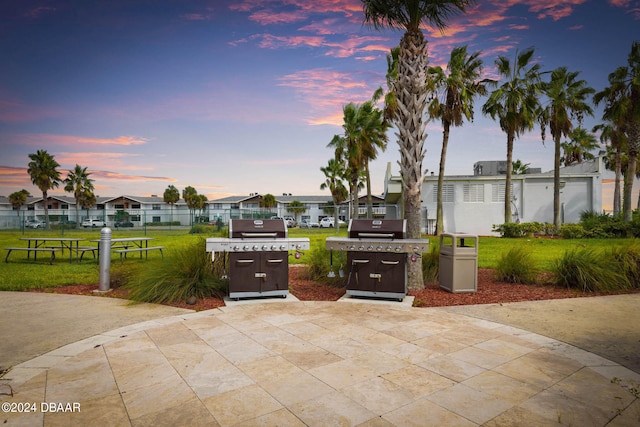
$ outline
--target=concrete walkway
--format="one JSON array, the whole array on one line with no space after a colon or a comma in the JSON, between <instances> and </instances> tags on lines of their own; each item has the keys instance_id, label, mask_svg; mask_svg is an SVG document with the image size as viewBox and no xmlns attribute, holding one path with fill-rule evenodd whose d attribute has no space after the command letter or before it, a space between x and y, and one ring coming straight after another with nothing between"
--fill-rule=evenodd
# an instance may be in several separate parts
<instances>
[{"instance_id":1,"label":"concrete walkway","mask_svg":"<svg viewBox=\"0 0 640 427\"><path fill-rule=\"evenodd\" d=\"M15 365L0 383L0 399L4 404L0 422L6 425L120 425L127 426L188 425L270 425L465 426L562 425L585 426L636 426L640 424L640 401L630 388L640 385L640 375L608 358L515 325L517 312L523 324L528 317L537 323L551 323L555 312L563 313L566 309L546 302L527 303L503 312L501 306L475 306L440 309L411 308L398 303L300 302L290 297L285 301L253 302L197 313L183 312L96 333ZM618 301L605 297L574 300L592 317L607 314L594 308L609 304L609 312L632 300L632 306L639 307L640 295L629 295ZM579 320L559 325L558 329L581 329ZM3 331L0 354L6 354L6 341L13 341ZM56 316L42 321L41 328L56 324ZM31 413L9 412L25 408L24 403L33 404ZM9 319L17 326L23 319L39 313L22 314L22 318ZM510 317L510 322L486 320L492 317ZM625 320L638 326L638 314ZM0 296L0 309L4 315L4 292ZM623 361L638 357L634 355L618 355ZM75 328L83 328L83 319L76 319ZM96 305L107 299L96 298Z\"/></svg>"}]
</instances>

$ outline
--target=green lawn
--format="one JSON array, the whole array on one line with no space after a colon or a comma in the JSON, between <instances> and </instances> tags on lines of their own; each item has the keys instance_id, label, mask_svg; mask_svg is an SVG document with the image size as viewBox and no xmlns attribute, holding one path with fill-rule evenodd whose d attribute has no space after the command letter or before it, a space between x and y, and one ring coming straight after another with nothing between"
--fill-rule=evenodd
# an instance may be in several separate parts
<instances>
[{"instance_id":1,"label":"green lawn","mask_svg":"<svg viewBox=\"0 0 640 427\"><path fill-rule=\"evenodd\" d=\"M12 252L8 263L3 262L7 252L2 250L0 264L0 290L20 290L76 284L97 284L99 280L99 270L97 262L87 253L82 264L69 263L68 255L58 253L53 265L48 265L48 256L41 254L37 261L27 260L27 252ZM515 246L526 246L532 249L533 257L540 268L549 270L553 264L565 251L580 247L603 248L622 243L625 239L592 239L574 240L525 238L519 239L508 239L488 237L482 237L479 241L478 265L482 268L493 268L502 253ZM159 230L149 226L146 231L137 229L113 230L112 237L129 237L145 235L157 239L150 244L165 246L165 257L171 257L173 251L179 250L182 246L206 237L212 237L216 235L213 227L210 234L190 234L188 229ZM26 242L18 240L22 237L53 237L62 236L61 230L25 230L24 234L17 231L0 231L0 249L17 246L26 246ZM311 248L323 248L326 237L338 235L334 229L290 229L289 237L309 237ZM79 237L88 240L79 244L90 245L89 240L100 239L100 230L64 230L64 237ZM149 254L150 261L140 261L135 258L128 260L124 263L124 268L130 269L143 268L151 265L151 258L158 258L158 252L153 252ZM122 268L119 260L114 257L111 272L112 277ZM305 254L298 260L290 256L290 263L305 263ZM346 235L346 229L342 229L339 235ZM430 242L435 242L435 238L430 237Z\"/></svg>"}]
</instances>

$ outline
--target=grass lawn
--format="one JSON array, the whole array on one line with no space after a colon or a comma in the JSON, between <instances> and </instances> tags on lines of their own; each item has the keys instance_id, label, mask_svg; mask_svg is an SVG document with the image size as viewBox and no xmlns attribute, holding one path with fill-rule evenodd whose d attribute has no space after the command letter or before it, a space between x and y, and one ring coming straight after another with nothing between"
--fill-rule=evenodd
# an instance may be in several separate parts
<instances>
[{"instance_id":1,"label":"grass lawn","mask_svg":"<svg viewBox=\"0 0 640 427\"><path fill-rule=\"evenodd\" d=\"M0 290L21 290L79 284L97 284L99 280L99 265L87 252L82 263L69 263L68 254L57 253L53 266L48 264L48 255L42 253L36 262L27 259L27 252L12 252L8 263L3 262L7 251L2 250L0 264ZM533 256L538 268L549 270L557 259L566 251L579 247L604 248L623 243L626 239L587 239L575 240L526 238L516 239L508 239L489 237L482 237L479 241L479 249L478 264L480 268L494 268L501 254L516 246L525 246L531 248ZM213 227L210 234L190 234L188 229L178 229L164 230L148 227L146 231L138 229L112 230L112 238L145 236L156 239L149 246L165 246L165 259L182 247L203 238L217 236ZM28 243L19 239L23 237L63 237L60 230L29 230L22 233L18 231L0 231L0 249L11 247L26 247ZM309 237L311 248L323 248L326 237L337 235L335 229L290 229L289 237ZM158 252L150 252L148 261L131 258L121 265L118 257L113 256L111 274L112 280L122 269L133 270L150 266L157 262ZM79 245L98 245L88 241L100 238L100 229L85 230L64 230L64 237L79 237L87 240ZM305 263L305 254L300 259L290 258L290 263ZM346 227L338 235L346 236ZM430 237L430 242L435 242L436 238Z\"/></svg>"}]
</instances>

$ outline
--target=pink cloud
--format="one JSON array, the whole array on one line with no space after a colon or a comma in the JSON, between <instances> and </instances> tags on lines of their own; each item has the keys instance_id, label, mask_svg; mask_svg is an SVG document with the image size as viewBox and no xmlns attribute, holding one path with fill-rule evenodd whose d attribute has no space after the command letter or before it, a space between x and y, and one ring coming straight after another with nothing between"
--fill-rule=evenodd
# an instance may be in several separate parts
<instances>
[{"instance_id":1,"label":"pink cloud","mask_svg":"<svg viewBox=\"0 0 640 427\"><path fill-rule=\"evenodd\" d=\"M66 135L44 134L23 134L16 137L21 143L26 143L32 145L45 145L74 146L83 145L87 146L96 145L111 145L128 146L146 144L148 139L139 137L129 136L121 136L113 138L97 138Z\"/></svg>"},{"instance_id":2,"label":"pink cloud","mask_svg":"<svg viewBox=\"0 0 640 427\"><path fill-rule=\"evenodd\" d=\"M536 13L539 19L550 18L556 21L571 15L576 7L586 2L588 0L526 0L525 3L529 5L529 10L534 13Z\"/></svg>"}]
</instances>

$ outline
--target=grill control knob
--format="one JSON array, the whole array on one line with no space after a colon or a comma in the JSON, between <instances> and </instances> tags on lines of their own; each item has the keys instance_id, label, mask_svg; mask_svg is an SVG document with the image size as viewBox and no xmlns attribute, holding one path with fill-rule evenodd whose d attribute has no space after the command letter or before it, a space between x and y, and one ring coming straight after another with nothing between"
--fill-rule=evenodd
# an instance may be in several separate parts
<instances>
[{"instance_id":1,"label":"grill control knob","mask_svg":"<svg viewBox=\"0 0 640 427\"><path fill-rule=\"evenodd\" d=\"M245 251L248 251L250 249L249 245L244 245L242 249Z\"/></svg>"},{"instance_id":2,"label":"grill control knob","mask_svg":"<svg viewBox=\"0 0 640 427\"><path fill-rule=\"evenodd\" d=\"M402 250L402 246L397 246L395 250L397 251L395 252L401 252Z\"/></svg>"},{"instance_id":3,"label":"grill control knob","mask_svg":"<svg viewBox=\"0 0 640 427\"><path fill-rule=\"evenodd\" d=\"M252 249L255 251L259 250L260 249L259 245L254 245Z\"/></svg>"},{"instance_id":4,"label":"grill control knob","mask_svg":"<svg viewBox=\"0 0 640 427\"><path fill-rule=\"evenodd\" d=\"M388 245L385 250L388 252L391 252L392 251L392 247L389 245Z\"/></svg>"},{"instance_id":5,"label":"grill control knob","mask_svg":"<svg viewBox=\"0 0 640 427\"><path fill-rule=\"evenodd\" d=\"M372 251L374 247L372 246L374 245L369 245L367 248L368 251Z\"/></svg>"},{"instance_id":6,"label":"grill control knob","mask_svg":"<svg viewBox=\"0 0 640 427\"><path fill-rule=\"evenodd\" d=\"M281 246L280 244L280 249L283 250L284 250L288 247L286 245L282 244Z\"/></svg>"},{"instance_id":7,"label":"grill control knob","mask_svg":"<svg viewBox=\"0 0 640 427\"><path fill-rule=\"evenodd\" d=\"M276 246L275 244L271 246L271 250L274 251L278 249L277 244Z\"/></svg>"},{"instance_id":8,"label":"grill control knob","mask_svg":"<svg viewBox=\"0 0 640 427\"><path fill-rule=\"evenodd\" d=\"M232 247L233 252L234 251L238 251L240 249L239 246L236 245Z\"/></svg>"},{"instance_id":9,"label":"grill control knob","mask_svg":"<svg viewBox=\"0 0 640 427\"><path fill-rule=\"evenodd\" d=\"M358 250L363 251L364 250L364 246L360 246L358 249Z\"/></svg>"},{"instance_id":10,"label":"grill control knob","mask_svg":"<svg viewBox=\"0 0 640 427\"><path fill-rule=\"evenodd\" d=\"M265 251L269 249L269 246L267 245L263 245L262 248L263 251Z\"/></svg>"},{"instance_id":11,"label":"grill control knob","mask_svg":"<svg viewBox=\"0 0 640 427\"><path fill-rule=\"evenodd\" d=\"M380 246L377 246L376 250L378 251L382 251L383 249L383 247L379 245Z\"/></svg>"},{"instance_id":12,"label":"grill control knob","mask_svg":"<svg viewBox=\"0 0 640 427\"><path fill-rule=\"evenodd\" d=\"M355 245L353 245L349 247L349 250L353 250L351 251L355 250L356 246L355 248Z\"/></svg>"}]
</instances>

